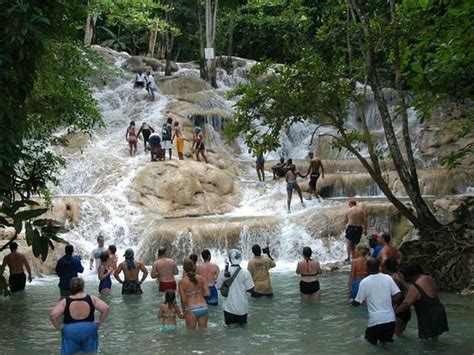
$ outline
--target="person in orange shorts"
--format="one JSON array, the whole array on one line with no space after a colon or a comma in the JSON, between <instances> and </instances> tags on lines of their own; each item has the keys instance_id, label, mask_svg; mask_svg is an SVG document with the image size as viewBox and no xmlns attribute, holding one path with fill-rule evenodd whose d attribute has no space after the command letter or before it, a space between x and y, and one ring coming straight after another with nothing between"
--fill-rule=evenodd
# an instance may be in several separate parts
<instances>
[{"instance_id":1,"label":"person in orange shorts","mask_svg":"<svg viewBox=\"0 0 474 355\"><path fill-rule=\"evenodd\" d=\"M179 126L179 121L174 121L172 141L176 138L176 146L179 160L183 160L184 158L184 141L186 140L182 134L181 129Z\"/></svg>"}]
</instances>

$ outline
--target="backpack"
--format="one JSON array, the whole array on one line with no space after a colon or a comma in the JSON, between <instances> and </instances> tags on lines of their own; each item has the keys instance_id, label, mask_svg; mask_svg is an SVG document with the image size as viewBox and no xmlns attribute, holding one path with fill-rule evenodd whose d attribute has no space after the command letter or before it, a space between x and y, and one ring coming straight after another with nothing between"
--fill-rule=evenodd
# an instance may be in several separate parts
<instances>
[{"instance_id":1,"label":"backpack","mask_svg":"<svg viewBox=\"0 0 474 355\"><path fill-rule=\"evenodd\" d=\"M241 269L239 265L238 267L234 273L230 278L225 280L222 285L220 291L222 296L224 297L228 297L229 291L232 284L237 275Z\"/></svg>"},{"instance_id":2,"label":"backpack","mask_svg":"<svg viewBox=\"0 0 474 355\"><path fill-rule=\"evenodd\" d=\"M166 123L162 126L162 140L170 140L170 134L169 125L170 124Z\"/></svg>"}]
</instances>

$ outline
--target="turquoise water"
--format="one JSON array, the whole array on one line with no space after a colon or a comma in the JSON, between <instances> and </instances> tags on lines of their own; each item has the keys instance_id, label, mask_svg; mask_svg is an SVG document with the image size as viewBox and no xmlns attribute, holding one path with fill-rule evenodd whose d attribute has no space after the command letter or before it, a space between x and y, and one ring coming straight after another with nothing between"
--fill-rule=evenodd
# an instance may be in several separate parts
<instances>
[{"instance_id":1,"label":"turquoise water","mask_svg":"<svg viewBox=\"0 0 474 355\"><path fill-rule=\"evenodd\" d=\"M272 272L275 297L271 300L266 299L250 300L249 325L244 329L228 329L223 326L223 316L221 306L211 308L208 331L202 332L189 332L185 330L184 321L179 320L177 333L171 334L159 333L160 323L156 315L162 297L158 295L156 284L151 281L143 283L143 296L122 296L115 282L112 296L104 300L111 305L111 313L105 325L100 332L100 351L105 354L198 353L240 353L273 354L315 353L328 354L373 354L377 353L434 354L472 354L474 350L474 313L473 296L463 296L455 294L442 294L441 299L447 309L450 331L442 335L437 342L423 341L417 338L416 315L410 321L406 334L385 348L372 346L363 339L367 318L367 312L364 306L356 308L349 306L345 298L348 273L337 272L324 274L321 279L322 297L320 304L308 304L300 302L298 287L299 278L288 271ZM0 300L0 353L35 354L59 353L60 333L54 330L48 319L49 313L58 300L57 279L45 278L28 287L26 293L9 298ZM98 295L96 279L91 276L86 276L86 288L91 294Z\"/></svg>"}]
</instances>

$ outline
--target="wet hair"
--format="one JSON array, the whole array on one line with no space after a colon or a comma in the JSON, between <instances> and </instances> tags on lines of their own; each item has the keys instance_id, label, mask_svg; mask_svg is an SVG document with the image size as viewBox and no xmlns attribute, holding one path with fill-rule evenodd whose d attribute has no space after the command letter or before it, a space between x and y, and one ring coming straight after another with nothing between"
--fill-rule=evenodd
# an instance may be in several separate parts
<instances>
[{"instance_id":1,"label":"wet hair","mask_svg":"<svg viewBox=\"0 0 474 355\"><path fill-rule=\"evenodd\" d=\"M198 282L195 271L195 265L192 260L188 259L184 259L183 266L184 271L187 275L190 280L193 284L197 284Z\"/></svg>"},{"instance_id":2,"label":"wet hair","mask_svg":"<svg viewBox=\"0 0 474 355\"><path fill-rule=\"evenodd\" d=\"M71 295L74 295L82 291L84 291L84 281L82 278L78 277L75 277L71 279L70 284L70 291Z\"/></svg>"},{"instance_id":3,"label":"wet hair","mask_svg":"<svg viewBox=\"0 0 474 355\"><path fill-rule=\"evenodd\" d=\"M383 266L384 266L384 270L393 273L397 272L399 269L399 265L396 259L394 258L389 258L387 259L386 259Z\"/></svg>"},{"instance_id":4,"label":"wet hair","mask_svg":"<svg viewBox=\"0 0 474 355\"><path fill-rule=\"evenodd\" d=\"M197 254L192 253L192 254L189 255L189 259L196 265L198 260L198 258Z\"/></svg>"},{"instance_id":5,"label":"wet hair","mask_svg":"<svg viewBox=\"0 0 474 355\"><path fill-rule=\"evenodd\" d=\"M107 251L105 251L101 253L99 257L102 263L104 263L109 259L109 255Z\"/></svg>"},{"instance_id":6,"label":"wet hair","mask_svg":"<svg viewBox=\"0 0 474 355\"><path fill-rule=\"evenodd\" d=\"M97 243L100 239L105 240L104 235L103 237L100 233L97 237Z\"/></svg>"},{"instance_id":7,"label":"wet hair","mask_svg":"<svg viewBox=\"0 0 474 355\"><path fill-rule=\"evenodd\" d=\"M381 237L382 237L382 238L385 242L385 243L389 244L390 243L391 237L388 233L383 233Z\"/></svg>"},{"instance_id":8,"label":"wet hair","mask_svg":"<svg viewBox=\"0 0 474 355\"><path fill-rule=\"evenodd\" d=\"M65 254L68 255L72 255L74 251L74 247L71 245L69 244L65 246Z\"/></svg>"},{"instance_id":9,"label":"wet hair","mask_svg":"<svg viewBox=\"0 0 474 355\"><path fill-rule=\"evenodd\" d=\"M355 206L357 205L357 201L355 199L351 198L350 200L349 198L348 204L351 206Z\"/></svg>"},{"instance_id":10,"label":"wet hair","mask_svg":"<svg viewBox=\"0 0 474 355\"><path fill-rule=\"evenodd\" d=\"M167 250L167 248L165 247L160 247L158 251L158 256L161 256L165 255L165 254Z\"/></svg>"},{"instance_id":11,"label":"wet hair","mask_svg":"<svg viewBox=\"0 0 474 355\"><path fill-rule=\"evenodd\" d=\"M261 256L261 248L258 244L254 244L252 247L252 253L256 256Z\"/></svg>"},{"instance_id":12,"label":"wet hair","mask_svg":"<svg viewBox=\"0 0 474 355\"><path fill-rule=\"evenodd\" d=\"M287 162L288 165L292 165L293 164L292 159L288 159Z\"/></svg>"},{"instance_id":13,"label":"wet hair","mask_svg":"<svg viewBox=\"0 0 474 355\"><path fill-rule=\"evenodd\" d=\"M423 270L419 264L415 263L410 263L400 268L400 272L403 274L404 278L408 281L415 281L418 276L422 274L423 274Z\"/></svg>"},{"instance_id":14,"label":"wet hair","mask_svg":"<svg viewBox=\"0 0 474 355\"><path fill-rule=\"evenodd\" d=\"M361 253L364 257L368 255L368 249L365 245L359 244L357 247L357 251Z\"/></svg>"},{"instance_id":15,"label":"wet hair","mask_svg":"<svg viewBox=\"0 0 474 355\"><path fill-rule=\"evenodd\" d=\"M302 253L305 258L311 258L312 253L312 249L309 247L304 247Z\"/></svg>"},{"instance_id":16,"label":"wet hair","mask_svg":"<svg viewBox=\"0 0 474 355\"><path fill-rule=\"evenodd\" d=\"M176 120L174 123L174 126L178 126L179 124L178 120L177 122Z\"/></svg>"},{"instance_id":17,"label":"wet hair","mask_svg":"<svg viewBox=\"0 0 474 355\"><path fill-rule=\"evenodd\" d=\"M167 304L170 310L176 303L176 295L174 290L167 290L165 293L165 304Z\"/></svg>"},{"instance_id":18,"label":"wet hair","mask_svg":"<svg viewBox=\"0 0 474 355\"><path fill-rule=\"evenodd\" d=\"M17 250L18 248L18 244L14 241L12 241L9 246L10 250L11 252L12 250L12 252Z\"/></svg>"},{"instance_id":19,"label":"wet hair","mask_svg":"<svg viewBox=\"0 0 474 355\"><path fill-rule=\"evenodd\" d=\"M312 157L310 156L314 156L314 153L313 152L309 152L308 155L308 156Z\"/></svg>"},{"instance_id":20,"label":"wet hair","mask_svg":"<svg viewBox=\"0 0 474 355\"><path fill-rule=\"evenodd\" d=\"M113 254L115 254L117 250L116 246L114 245L109 245L108 250Z\"/></svg>"},{"instance_id":21,"label":"wet hair","mask_svg":"<svg viewBox=\"0 0 474 355\"><path fill-rule=\"evenodd\" d=\"M281 164L284 163L284 157L280 157L280 162Z\"/></svg>"},{"instance_id":22,"label":"wet hair","mask_svg":"<svg viewBox=\"0 0 474 355\"><path fill-rule=\"evenodd\" d=\"M173 121L174 120L170 117L167 118L167 123L171 124Z\"/></svg>"},{"instance_id":23,"label":"wet hair","mask_svg":"<svg viewBox=\"0 0 474 355\"><path fill-rule=\"evenodd\" d=\"M131 121L130 124L130 126L135 126L135 122L133 121Z\"/></svg>"},{"instance_id":24,"label":"wet hair","mask_svg":"<svg viewBox=\"0 0 474 355\"><path fill-rule=\"evenodd\" d=\"M374 258L369 258L367 261L367 265L368 273L371 274L376 274L379 272L380 264L378 259Z\"/></svg>"},{"instance_id":25,"label":"wet hair","mask_svg":"<svg viewBox=\"0 0 474 355\"><path fill-rule=\"evenodd\" d=\"M211 254L209 250L208 249L204 249L201 253L201 255L204 261L205 260L210 260L211 258Z\"/></svg>"}]
</instances>

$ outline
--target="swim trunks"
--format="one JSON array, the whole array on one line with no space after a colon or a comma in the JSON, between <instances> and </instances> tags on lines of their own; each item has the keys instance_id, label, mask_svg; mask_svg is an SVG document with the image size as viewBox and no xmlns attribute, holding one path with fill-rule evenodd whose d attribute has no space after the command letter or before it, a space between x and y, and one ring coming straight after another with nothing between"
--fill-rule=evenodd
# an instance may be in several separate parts
<instances>
[{"instance_id":1,"label":"swim trunks","mask_svg":"<svg viewBox=\"0 0 474 355\"><path fill-rule=\"evenodd\" d=\"M176 290L176 288L177 286L175 281L174 280L172 281L160 281L159 284L159 292L165 292L168 290Z\"/></svg>"},{"instance_id":2,"label":"swim trunks","mask_svg":"<svg viewBox=\"0 0 474 355\"><path fill-rule=\"evenodd\" d=\"M346 230L346 233L345 238L349 240L353 246L357 245L360 241L362 234L363 230L362 226L359 226L349 225Z\"/></svg>"},{"instance_id":3,"label":"swim trunks","mask_svg":"<svg viewBox=\"0 0 474 355\"><path fill-rule=\"evenodd\" d=\"M209 289L210 293L209 297L205 297L206 301L207 304L217 306L218 304L218 292L216 287L214 286L209 286Z\"/></svg>"},{"instance_id":4,"label":"swim trunks","mask_svg":"<svg viewBox=\"0 0 474 355\"><path fill-rule=\"evenodd\" d=\"M241 315L237 315L224 311L224 317L225 323L226 325L235 324L243 325L247 323L247 314Z\"/></svg>"},{"instance_id":5,"label":"swim trunks","mask_svg":"<svg viewBox=\"0 0 474 355\"><path fill-rule=\"evenodd\" d=\"M251 293L251 297L254 298L260 298L265 296L266 297L273 297L273 293L269 294L263 294L252 290Z\"/></svg>"},{"instance_id":6,"label":"swim trunks","mask_svg":"<svg viewBox=\"0 0 474 355\"><path fill-rule=\"evenodd\" d=\"M207 304L194 304L196 305L191 305L187 307L187 311L192 313L197 318L206 316L208 312L208 308Z\"/></svg>"},{"instance_id":7,"label":"swim trunks","mask_svg":"<svg viewBox=\"0 0 474 355\"><path fill-rule=\"evenodd\" d=\"M62 330L62 336L61 353L62 355L79 353L97 353L99 341L98 340L98 327L96 323L92 322L81 322L75 323L65 324Z\"/></svg>"},{"instance_id":8,"label":"swim trunks","mask_svg":"<svg viewBox=\"0 0 474 355\"><path fill-rule=\"evenodd\" d=\"M140 282L136 281L137 280L133 280L131 281L124 281L122 285L122 294L142 294L143 292L140 285L141 285Z\"/></svg>"},{"instance_id":9,"label":"swim trunks","mask_svg":"<svg viewBox=\"0 0 474 355\"><path fill-rule=\"evenodd\" d=\"M176 144L177 152L179 153L183 153L184 151L184 141L185 141L184 137L177 137Z\"/></svg>"},{"instance_id":10,"label":"swim trunks","mask_svg":"<svg viewBox=\"0 0 474 355\"><path fill-rule=\"evenodd\" d=\"M104 289L111 289L112 283L110 276L109 277L100 281L99 286L99 292L100 292Z\"/></svg>"},{"instance_id":11,"label":"swim trunks","mask_svg":"<svg viewBox=\"0 0 474 355\"><path fill-rule=\"evenodd\" d=\"M309 186L311 190L315 190L316 188L317 181L320 175L319 173L312 173L310 176Z\"/></svg>"},{"instance_id":12,"label":"swim trunks","mask_svg":"<svg viewBox=\"0 0 474 355\"><path fill-rule=\"evenodd\" d=\"M297 182L295 181L289 181L291 182L287 182L287 186L286 188L288 192L290 192L294 190L297 190L299 188Z\"/></svg>"},{"instance_id":13,"label":"swim trunks","mask_svg":"<svg viewBox=\"0 0 474 355\"><path fill-rule=\"evenodd\" d=\"M360 283L362 280L362 278L355 278L351 286L351 298L354 299L355 299L358 292Z\"/></svg>"},{"instance_id":14,"label":"swim trunks","mask_svg":"<svg viewBox=\"0 0 474 355\"><path fill-rule=\"evenodd\" d=\"M25 273L19 273L17 274L10 274L9 279L10 292L14 292L21 291L25 289L26 281L26 277Z\"/></svg>"},{"instance_id":15,"label":"swim trunks","mask_svg":"<svg viewBox=\"0 0 474 355\"><path fill-rule=\"evenodd\" d=\"M300 281L300 291L302 294L309 295L313 294L319 291L320 290L320 286L319 281L315 281L311 282Z\"/></svg>"},{"instance_id":16,"label":"swim trunks","mask_svg":"<svg viewBox=\"0 0 474 355\"><path fill-rule=\"evenodd\" d=\"M395 327L395 322L390 322L388 323L378 324L374 326L366 328L365 337L372 345L377 345L378 341L383 342L393 342L393 338Z\"/></svg>"},{"instance_id":17,"label":"swim trunks","mask_svg":"<svg viewBox=\"0 0 474 355\"><path fill-rule=\"evenodd\" d=\"M161 148L165 150L168 149L172 149L171 140L162 140L161 144Z\"/></svg>"},{"instance_id":18,"label":"swim trunks","mask_svg":"<svg viewBox=\"0 0 474 355\"><path fill-rule=\"evenodd\" d=\"M177 330L177 326L175 325L162 325L161 328L161 332L170 332L175 331Z\"/></svg>"}]
</instances>

